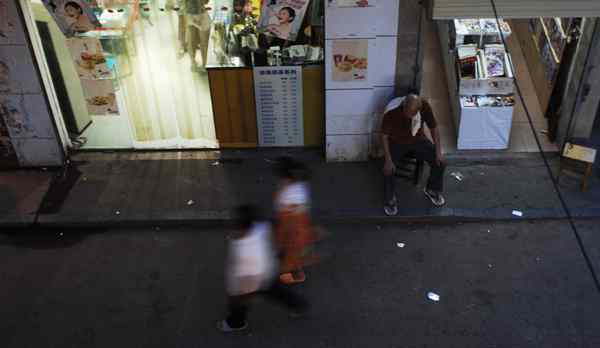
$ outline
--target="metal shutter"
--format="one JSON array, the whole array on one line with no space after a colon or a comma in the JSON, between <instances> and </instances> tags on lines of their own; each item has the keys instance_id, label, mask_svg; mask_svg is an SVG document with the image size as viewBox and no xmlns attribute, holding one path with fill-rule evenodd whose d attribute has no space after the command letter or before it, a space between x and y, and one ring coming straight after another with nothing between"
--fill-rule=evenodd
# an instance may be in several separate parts
<instances>
[{"instance_id":1,"label":"metal shutter","mask_svg":"<svg viewBox=\"0 0 600 348\"><path fill-rule=\"evenodd\" d=\"M562 17L600 17L600 0L495 0L496 6L500 17L507 18ZM432 7L431 7L433 19L474 18L488 18L494 16L490 0L431 0Z\"/></svg>"}]
</instances>

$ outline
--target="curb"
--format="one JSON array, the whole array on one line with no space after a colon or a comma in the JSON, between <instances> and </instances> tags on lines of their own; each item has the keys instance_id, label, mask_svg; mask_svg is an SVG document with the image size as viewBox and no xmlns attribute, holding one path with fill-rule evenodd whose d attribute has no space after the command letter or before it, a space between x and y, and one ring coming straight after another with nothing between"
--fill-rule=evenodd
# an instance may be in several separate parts
<instances>
[{"instance_id":1,"label":"curb","mask_svg":"<svg viewBox=\"0 0 600 348\"><path fill-rule=\"evenodd\" d=\"M504 208L483 209L439 208L431 208L426 211L422 210L401 210L398 216L389 217L377 212L361 210L317 211L314 215L315 222L320 224L331 223L413 223L417 222L448 224L466 222L488 222L499 221L508 222L513 221L566 220L566 214L559 208L523 209L523 217L512 216L512 210ZM84 228L165 227L193 226L203 228L228 226L234 221L233 211L205 211L201 213L189 214L180 213L164 214L156 218L142 214L125 216L112 214L108 214L85 217L62 215L40 215L37 224L33 220L17 219L11 219L0 221L0 230L9 229L40 228L57 229L61 228L70 229ZM591 219L600 218L600 207L576 209L572 213L574 219Z\"/></svg>"}]
</instances>

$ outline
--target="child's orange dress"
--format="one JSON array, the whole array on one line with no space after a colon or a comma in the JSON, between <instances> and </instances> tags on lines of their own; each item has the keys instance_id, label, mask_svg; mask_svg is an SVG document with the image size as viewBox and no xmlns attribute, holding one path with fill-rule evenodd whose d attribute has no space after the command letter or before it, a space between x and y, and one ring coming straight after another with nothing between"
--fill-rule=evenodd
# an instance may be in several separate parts
<instances>
[{"instance_id":1,"label":"child's orange dress","mask_svg":"<svg viewBox=\"0 0 600 348\"><path fill-rule=\"evenodd\" d=\"M275 237L278 248L282 252L281 265L281 280L285 282L299 282L304 280L303 266L315 260L310 253L309 246L316 241L317 237L310 218L309 194L307 184L302 182L296 182L284 186L278 193L276 197L276 203L278 223L276 229ZM292 273L301 274L301 279L290 279Z\"/></svg>"}]
</instances>

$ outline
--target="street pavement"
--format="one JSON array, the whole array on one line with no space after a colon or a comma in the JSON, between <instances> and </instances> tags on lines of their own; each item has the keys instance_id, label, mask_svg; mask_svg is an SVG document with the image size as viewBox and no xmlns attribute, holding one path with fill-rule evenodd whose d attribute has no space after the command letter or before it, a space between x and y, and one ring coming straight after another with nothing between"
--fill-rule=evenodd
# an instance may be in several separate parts
<instances>
[{"instance_id":1,"label":"street pavement","mask_svg":"<svg viewBox=\"0 0 600 348\"><path fill-rule=\"evenodd\" d=\"M46 347L341 347L461 347L557 347L600 348L600 296L573 233L565 221L538 221L450 224L333 224L325 226L330 235L317 248L324 255L321 263L309 269L307 282L294 288L312 302L312 309L306 317L294 319L279 307L259 300L251 314L249 329L244 333L224 334L216 330L215 323L225 312L223 272L227 230L186 227L159 228L31 231L0 234L0 345L7 348ZM578 221L582 240L596 269L600 271L600 251L599 220ZM440 295L440 302L428 300L428 291Z\"/></svg>"},{"instance_id":2,"label":"street pavement","mask_svg":"<svg viewBox=\"0 0 600 348\"><path fill-rule=\"evenodd\" d=\"M57 172L51 183L45 171L34 177L40 184L19 183L36 173L6 172L0 174L0 227L21 226L63 227L67 226L108 227L195 224L228 221L235 206L248 202L256 203L268 212L271 208L273 194L276 188L275 161L285 151L259 152L230 151L219 154L199 152L94 154L82 153L76 155L67 170ZM544 164L536 154L502 158L488 158L484 160L448 158L449 165L445 178L447 204L441 208L434 207L422 192L426 182L426 172L417 187L407 180L398 179L399 215L393 221L454 221L563 218L565 214ZM321 222L342 222L370 220L376 222L391 220L383 214L383 181L380 164L377 160L361 163L325 163L317 151L296 151L293 156L305 162L312 170L313 215ZM600 217L600 172L593 174L588 192L581 192L577 177L561 177L560 187L573 215L580 218ZM553 157L551 164L555 171L558 166L557 157ZM523 211L523 217L513 216L513 210Z\"/></svg>"}]
</instances>

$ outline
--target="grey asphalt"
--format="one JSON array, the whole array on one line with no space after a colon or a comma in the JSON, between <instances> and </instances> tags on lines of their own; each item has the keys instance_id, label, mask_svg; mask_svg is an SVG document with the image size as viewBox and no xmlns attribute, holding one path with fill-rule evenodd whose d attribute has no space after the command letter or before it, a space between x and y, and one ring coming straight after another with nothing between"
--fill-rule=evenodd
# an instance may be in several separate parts
<instances>
[{"instance_id":1,"label":"grey asphalt","mask_svg":"<svg viewBox=\"0 0 600 348\"><path fill-rule=\"evenodd\" d=\"M312 311L304 318L292 319L279 307L259 301L251 314L249 331L226 336L215 329L215 322L224 315L223 269L227 230L222 229L180 228L100 229L84 232L61 230L0 234L0 338L2 347L278 347L526 347L600 347L600 297L572 232L565 221L533 221L453 224L332 224L325 227L331 234L318 248L325 256L323 262L308 270L308 281L294 289L312 301ZM578 222L583 240L596 268L600 270L600 239L597 219ZM430 291L440 294L441 300L435 303L425 296Z\"/></svg>"}]
</instances>

